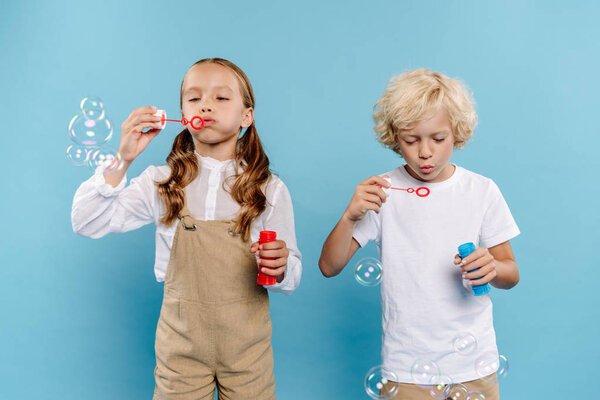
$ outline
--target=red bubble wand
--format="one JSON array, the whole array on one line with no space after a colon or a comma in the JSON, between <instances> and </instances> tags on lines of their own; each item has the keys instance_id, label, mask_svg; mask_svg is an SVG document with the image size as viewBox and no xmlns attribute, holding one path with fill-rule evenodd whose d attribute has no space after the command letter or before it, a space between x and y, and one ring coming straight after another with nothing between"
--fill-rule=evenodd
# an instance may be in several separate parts
<instances>
[{"instance_id":1,"label":"red bubble wand","mask_svg":"<svg viewBox=\"0 0 600 400\"><path fill-rule=\"evenodd\" d=\"M407 191L409 193L415 193L417 196L421 197L425 197L429 195L430 193L430 189L426 187L420 187L416 189L412 188L402 188L390 187L390 189L397 190Z\"/></svg>"},{"instance_id":2,"label":"red bubble wand","mask_svg":"<svg viewBox=\"0 0 600 400\"><path fill-rule=\"evenodd\" d=\"M408 193L415 193L417 196L422 197L427 197L430 193L430 189L426 187L418 187L417 189L411 188L406 188L390 187L389 189L404 191ZM377 185L381 188L383 188L382 185Z\"/></svg>"},{"instance_id":3,"label":"red bubble wand","mask_svg":"<svg viewBox=\"0 0 600 400\"><path fill-rule=\"evenodd\" d=\"M190 120L189 121L185 118L183 116L181 120L167 119L166 117L166 113L162 113L161 120L161 125L164 125L166 121L179 122L184 126L185 126L189 123L191 127L197 130L199 130L203 128L205 124L205 123L204 119L199 116L195 116Z\"/></svg>"}]
</instances>

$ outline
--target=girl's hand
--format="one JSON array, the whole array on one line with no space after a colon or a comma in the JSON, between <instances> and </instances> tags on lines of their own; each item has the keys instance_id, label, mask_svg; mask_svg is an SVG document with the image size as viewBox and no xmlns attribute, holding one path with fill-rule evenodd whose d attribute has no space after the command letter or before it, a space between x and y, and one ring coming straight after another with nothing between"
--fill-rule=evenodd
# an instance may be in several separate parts
<instances>
[{"instance_id":1,"label":"girl's hand","mask_svg":"<svg viewBox=\"0 0 600 400\"><path fill-rule=\"evenodd\" d=\"M346 218L352 222L356 222L362 219L366 215L367 211L372 210L379 214L382 205L386 200L387 196L382 187L388 188L392 185L382 177L378 176L373 176L360 183L356 189L354 194L347 209L345 210L343 218Z\"/></svg>"},{"instance_id":2,"label":"girl's hand","mask_svg":"<svg viewBox=\"0 0 600 400\"><path fill-rule=\"evenodd\" d=\"M463 273L462 278L469 280L469 285L482 285L491 281L497 276L495 259L486 247L480 247L462 260L458 254L455 257L454 264L459 265ZM476 281L471 281L472 279L476 279Z\"/></svg>"},{"instance_id":3,"label":"girl's hand","mask_svg":"<svg viewBox=\"0 0 600 400\"><path fill-rule=\"evenodd\" d=\"M257 262L259 270L264 274L277 277L277 282L279 283L283 280L289 254L285 241L281 240L276 240L271 242L260 244L258 242L254 242L251 247L250 252L254 253L258 258Z\"/></svg>"},{"instance_id":4,"label":"girl's hand","mask_svg":"<svg viewBox=\"0 0 600 400\"><path fill-rule=\"evenodd\" d=\"M142 153L147 146L157 135L160 131L161 123L161 117L152 115L158 110L153 106L143 106L145 107L136 108L123 123L121 127L121 139L119 148L119 152L125 162L132 162L138 155ZM142 130L150 128L146 133Z\"/></svg>"}]
</instances>

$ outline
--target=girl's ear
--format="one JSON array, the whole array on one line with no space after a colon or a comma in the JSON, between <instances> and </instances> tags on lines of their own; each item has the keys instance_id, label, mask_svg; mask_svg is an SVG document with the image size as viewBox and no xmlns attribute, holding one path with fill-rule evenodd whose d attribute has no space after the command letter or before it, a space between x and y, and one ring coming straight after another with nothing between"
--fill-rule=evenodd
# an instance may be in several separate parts
<instances>
[{"instance_id":1,"label":"girl's ear","mask_svg":"<svg viewBox=\"0 0 600 400\"><path fill-rule=\"evenodd\" d=\"M242 120L242 124L241 127L244 128L246 128L250 126L254 120L253 115L253 107L252 109L251 107L245 110Z\"/></svg>"}]
</instances>

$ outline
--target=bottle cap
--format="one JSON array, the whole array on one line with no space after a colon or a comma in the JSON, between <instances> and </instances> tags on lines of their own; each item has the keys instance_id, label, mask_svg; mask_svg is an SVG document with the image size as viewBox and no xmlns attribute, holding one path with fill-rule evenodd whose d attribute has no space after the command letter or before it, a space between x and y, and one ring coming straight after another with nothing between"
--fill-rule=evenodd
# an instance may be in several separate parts
<instances>
[{"instance_id":1,"label":"bottle cap","mask_svg":"<svg viewBox=\"0 0 600 400\"><path fill-rule=\"evenodd\" d=\"M476 250L475 246L473 242L469 242L463 244L458 247L458 252L460 257L463 258L467 257L470 254Z\"/></svg>"},{"instance_id":2,"label":"bottle cap","mask_svg":"<svg viewBox=\"0 0 600 400\"><path fill-rule=\"evenodd\" d=\"M269 242L277 240L276 239L276 232L272 231L262 231L260 232L259 241L261 243L265 243Z\"/></svg>"},{"instance_id":3,"label":"bottle cap","mask_svg":"<svg viewBox=\"0 0 600 400\"><path fill-rule=\"evenodd\" d=\"M161 130L165 128L167 115L165 110L157 110L157 111L154 115L154 116L161 117L161 126L160 128Z\"/></svg>"},{"instance_id":4,"label":"bottle cap","mask_svg":"<svg viewBox=\"0 0 600 400\"><path fill-rule=\"evenodd\" d=\"M390 187L388 188L382 187L382 189L388 198L391 194L391 186L392 184L391 179L390 177L386 177L382 176L383 179L387 181L390 185Z\"/></svg>"},{"instance_id":5,"label":"bottle cap","mask_svg":"<svg viewBox=\"0 0 600 400\"><path fill-rule=\"evenodd\" d=\"M276 278L276 277L268 275L262 274L258 274L257 279L257 283L260 285L273 285L277 283Z\"/></svg>"}]
</instances>

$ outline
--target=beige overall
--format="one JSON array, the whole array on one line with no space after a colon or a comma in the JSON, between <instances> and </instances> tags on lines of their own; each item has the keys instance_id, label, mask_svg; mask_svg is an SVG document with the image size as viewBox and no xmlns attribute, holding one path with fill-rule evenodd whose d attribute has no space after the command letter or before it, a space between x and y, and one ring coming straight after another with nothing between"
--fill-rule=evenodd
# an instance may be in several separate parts
<instances>
[{"instance_id":1,"label":"beige overall","mask_svg":"<svg viewBox=\"0 0 600 400\"><path fill-rule=\"evenodd\" d=\"M257 267L255 256L249 252L251 243L231 234L234 221L202 221L193 219L185 205L180 213L165 279L163 302L157 327L155 348L157 363L155 374L156 387L153 400L188 400L213 399L216 386L219 400L253 399L268 400L275 399L275 381L273 373L273 356L271 342L271 324L267 291L256 283Z\"/></svg>"}]
</instances>

